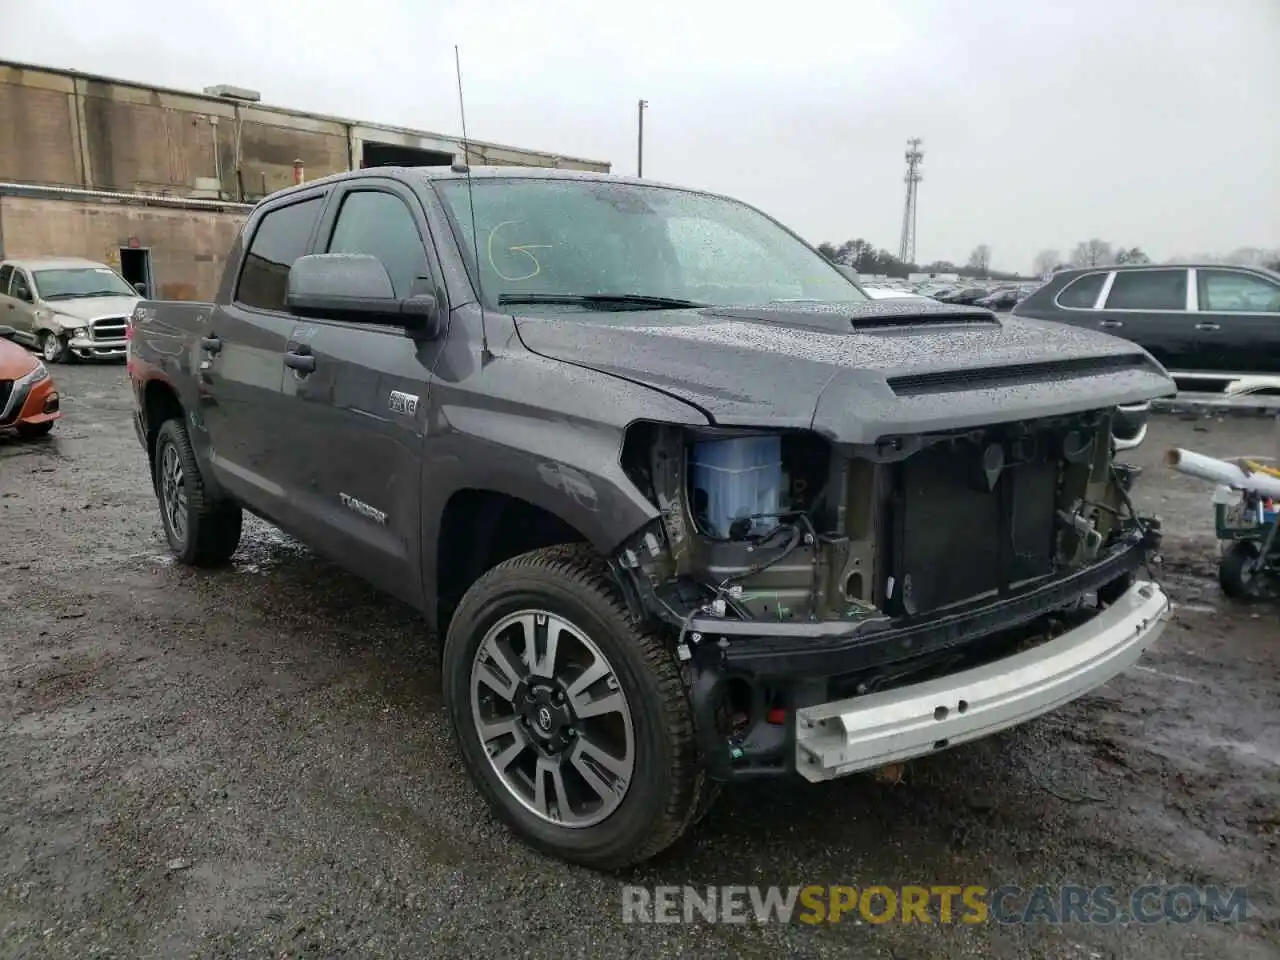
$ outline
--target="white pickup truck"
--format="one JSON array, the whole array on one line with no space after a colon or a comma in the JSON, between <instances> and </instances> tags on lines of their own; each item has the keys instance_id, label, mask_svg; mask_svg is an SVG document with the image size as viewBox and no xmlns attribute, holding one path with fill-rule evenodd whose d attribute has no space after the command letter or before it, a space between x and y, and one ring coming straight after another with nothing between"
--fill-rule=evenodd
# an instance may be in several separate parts
<instances>
[{"instance_id":1,"label":"white pickup truck","mask_svg":"<svg viewBox=\"0 0 1280 960\"><path fill-rule=\"evenodd\" d=\"M125 358L127 320L143 296L121 276L105 264L77 258L31 258L0 261L0 324L13 328L13 339L39 350L46 362L63 362L71 358L96 359Z\"/></svg>"}]
</instances>

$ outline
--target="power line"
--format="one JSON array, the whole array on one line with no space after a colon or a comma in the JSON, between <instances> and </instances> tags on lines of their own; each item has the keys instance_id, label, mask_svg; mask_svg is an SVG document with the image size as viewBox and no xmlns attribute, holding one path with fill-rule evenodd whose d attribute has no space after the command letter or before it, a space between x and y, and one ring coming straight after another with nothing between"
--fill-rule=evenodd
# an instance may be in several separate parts
<instances>
[{"instance_id":1,"label":"power line","mask_svg":"<svg viewBox=\"0 0 1280 960\"><path fill-rule=\"evenodd\" d=\"M919 148L922 141L918 138L912 138L907 141L907 149L905 155L907 170L905 177L906 189L899 253L899 259L905 263L914 263L916 256L917 218L917 203L918 185L922 178L920 167L924 154Z\"/></svg>"}]
</instances>

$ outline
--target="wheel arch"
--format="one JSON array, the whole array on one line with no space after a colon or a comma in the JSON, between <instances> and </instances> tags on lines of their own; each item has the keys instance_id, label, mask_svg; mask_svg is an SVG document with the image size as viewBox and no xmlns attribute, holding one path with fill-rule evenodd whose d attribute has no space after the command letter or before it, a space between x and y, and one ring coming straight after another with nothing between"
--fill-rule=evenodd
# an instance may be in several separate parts
<instances>
[{"instance_id":1,"label":"wheel arch","mask_svg":"<svg viewBox=\"0 0 1280 960\"><path fill-rule=\"evenodd\" d=\"M452 491L444 503L424 545L427 618L441 635L446 631L453 612L466 590L483 574L504 561L535 549L568 543L582 543L605 557L634 527L618 532L618 527L602 518L587 518L572 493L548 487L547 491L516 490L491 483L462 486Z\"/></svg>"}]
</instances>

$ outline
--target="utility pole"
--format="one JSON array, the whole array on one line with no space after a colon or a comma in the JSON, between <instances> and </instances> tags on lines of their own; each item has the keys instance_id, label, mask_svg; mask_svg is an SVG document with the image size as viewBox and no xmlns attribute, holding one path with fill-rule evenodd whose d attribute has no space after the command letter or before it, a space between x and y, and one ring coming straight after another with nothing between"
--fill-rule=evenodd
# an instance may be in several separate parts
<instances>
[{"instance_id":1,"label":"utility pole","mask_svg":"<svg viewBox=\"0 0 1280 960\"><path fill-rule=\"evenodd\" d=\"M643 174L644 121L644 112L648 105L646 100L642 99L638 101L638 135L637 158L637 178L641 178Z\"/></svg>"},{"instance_id":2,"label":"utility pole","mask_svg":"<svg viewBox=\"0 0 1280 960\"><path fill-rule=\"evenodd\" d=\"M914 263L916 258L917 220L917 201L918 185L922 178L920 171L923 153L919 148L922 141L918 138L912 138L907 141L907 149L905 155L907 170L905 177L906 191L899 254L899 259L905 263Z\"/></svg>"}]
</instances>

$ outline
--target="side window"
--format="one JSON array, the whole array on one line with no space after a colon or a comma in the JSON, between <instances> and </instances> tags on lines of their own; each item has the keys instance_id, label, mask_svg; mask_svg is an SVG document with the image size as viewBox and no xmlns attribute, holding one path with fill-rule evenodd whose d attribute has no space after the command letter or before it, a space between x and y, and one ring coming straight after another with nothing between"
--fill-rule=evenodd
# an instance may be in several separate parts
<instances>
[{"instance_id":1,"label":"side window","mask_svg":"<svg viewBox=\"0 0 1280 960\"><path fill-rule=\"evenodd\" d=\"M1114 280L1105 305L1105 309L1158 310L1182 310L1186 309L1187 273L1186 269L1157 270L1118 271Z\"/></svg>"},{"instance_id":2,"label":"side window","mask_svg":"<svg viewBox=\"0 0 1280 960\"><path fill-rule=\"evenodd\" d=\"M378 258L387 270L397 297L409 297L413 291L415 279L431 277L424 245L409 208L397 197L388 193L373 191L356 191L347 195L343 201L328 248L329 253L367 254Z\"/></svg>"},{"instance_id":3,"label":"side window","mask_svg":"<svg viewBox=\"0 0 1280 960\"><path fill-rule=\"evenodd\" d=\"M10 297L27 302L33 302L33 297L29 281L25 273L22 270L14 269L10 292Z\"/></svg>"},{"instance_id":4,"label":"side window","mask_svg":"<svg viewBox=\"0 0 1280 960\"><path fill-rule=\"evenodd\" d=\"M14 271L12 267L8 264L0 266L0 296L8 295L11 277Z\"/></svg>"},{"instance_id":5,"label":"side window","mask_svg":"<svg viewBox=\"0 0 1280 960\"><path fill-rule=\"evenodd\" d=\"M1078 277L1069 283L1058 295L1056 299L1059 306L1071 308L1088 309L1093 307L1103 287L1106 277L1106 273L1091 273Z\"/></svg>"},{"instance_id":6,"label":"side window","mask_svg":"<svg viewBox=\"0 0 1280 960\"><path fill-rule=\"evenodd\" d=\"M1262 278L1241 272L1200 268L1197 272L1199 299L1199 310L1208 312L1280 312L1280 287Z\"/></svg>"},{"instance_id":7,"label":"side window","mask_svg":"<svg viewBox=\"0 0 1280 960\"><path fill-rule=\"evenodd\" d=\"M285 297L289 269L296 260L307 253L310 239L323 207L324 197L316 197L268 212L259 223L249 246L238 282L235 300L243 305L259 309L282 312L286 311Z\"/></svg>"}]
</instances>

